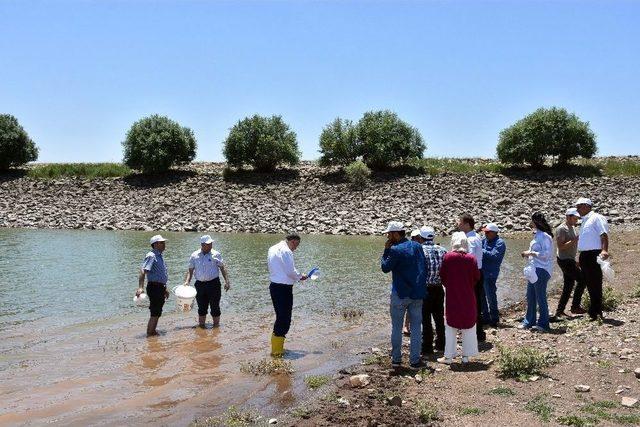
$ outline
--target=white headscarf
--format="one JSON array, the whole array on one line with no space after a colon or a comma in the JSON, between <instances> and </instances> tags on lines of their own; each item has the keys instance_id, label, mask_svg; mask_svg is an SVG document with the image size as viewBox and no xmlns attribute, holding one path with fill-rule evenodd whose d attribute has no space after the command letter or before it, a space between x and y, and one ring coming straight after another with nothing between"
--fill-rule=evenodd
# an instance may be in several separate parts
<instances>
[{"instance_id":1,"label":"white headscarf","mask_svg":"<svg viewBox=\"0 0 640 427\"><path fill-rule=\"evenodd\" d=\"M451 250L461 252L468 252L469 247L467 238L465 232L453 232L451 239Z\"/></svg>"}]
</instances>

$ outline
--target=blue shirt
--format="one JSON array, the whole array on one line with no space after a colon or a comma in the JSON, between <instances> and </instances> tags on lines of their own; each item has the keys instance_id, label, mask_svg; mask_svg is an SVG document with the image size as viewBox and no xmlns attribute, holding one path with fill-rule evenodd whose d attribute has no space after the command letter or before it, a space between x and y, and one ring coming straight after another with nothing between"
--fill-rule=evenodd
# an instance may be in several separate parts
<instances>
[{"instance_id":1,"label":"blue shirt","mask_svg":"<svg viewBox=\"0 0 640 427\"><path fill-rule=\"evenodd\" d=\"M422 247L419 243L407 240L405 237L397 244L388 249L385 249L381 259L381 268L384 273L392 272L392 289L400 298L423 299L426 297L426 279L425 258Z\"/></svg>"},{"instance_id":2,"label":"blue shirt","mask_svg":"<svg viewBox=\"0 0 640 427\"><path fill-rule=\"evenodd\" d=\"M482 270L484 277L491 278L497 278L499 274L501 265L506 251L506 245L503 239L497 236L494 240L482 239L482 250L483 254L482 261Z\"/></svg>"},{"instance_id":3,"label":"blue shirt","mask_svg":"<svg viewBox=\"0 0 640 427\"><path fill-rule=\"evenodd\" d=\"M146 255L145 259L142 264L141 268L147 272L147 282L157 282L161 283L166 284L168 280L168 272L161 252L154 249Z\"/></svg>"}]
</instances>

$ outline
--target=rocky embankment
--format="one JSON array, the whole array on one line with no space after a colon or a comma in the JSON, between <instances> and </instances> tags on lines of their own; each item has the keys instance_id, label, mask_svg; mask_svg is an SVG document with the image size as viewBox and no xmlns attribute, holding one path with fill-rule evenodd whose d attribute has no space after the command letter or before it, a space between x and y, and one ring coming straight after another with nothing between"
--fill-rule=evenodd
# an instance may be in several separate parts
<instances>
[{"instance_id":1,"label":"rocky embankment","mask_svg":"<svg viewBox=\"0 0 640 427\"><path fill-rule=\"evenodd\" d=\"M619 228L638 228L640 221L640 177L580 177L549 173L505 175L488 173L405 176L389 173L375 175L367 189L353 190L340 173L327 171L307 163L296 169L269 174L239 173L223 178L223 164L197 163L184 169L167 175L152 177L135 176L123 178L90 180L79 178L48 180L31 179L17 174L0 176L0 227L149 230L277 233L294 230L304 233L345 234L371 234L380 232L391 219L403 220L407 226L430 224L443 234L453 230L458 215L463 212L471 212L478 222L496 222L506 230L514 232L526 230L533 210L543 210L555 223L560 220L564 211L579 196L588 196L594 200L596 210L606 215Z\"/></svg>"}]
</instances>

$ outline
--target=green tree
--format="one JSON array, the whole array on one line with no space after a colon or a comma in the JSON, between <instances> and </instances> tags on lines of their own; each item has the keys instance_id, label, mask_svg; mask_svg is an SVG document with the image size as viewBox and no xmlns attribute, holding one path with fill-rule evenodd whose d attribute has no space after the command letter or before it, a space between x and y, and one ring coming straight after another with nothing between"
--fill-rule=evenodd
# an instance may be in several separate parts
<instances>
[{"instance_id":1,"label":"green tree","mask_svg":"<svg viewBox=\"0 0 640 427\"><path fill-rule=\"evenodd\" d=\"M359 145L356 128L350 120L338 118L325 126L320 136L320 148L321 156L319 162L321 166L342 165L348 165L355 161L359 154Z\"/></svg>"},{"instance_id":2,"label":"green tree","mask_svg":"<svg viewBox=\"0 0 640 427\"><path fill-rule=\"evenodd\" d=\"M140 170L146 173L164 172L173 166L187 164L195 158L197 144L192 130L164 116L152 115L135 122L130 129L123 144L124 152L124 163L131 168Z\"/></svg>"},{"instance_id":3,"label":"green tree","mask_svg":"<svg viewBox=\"0 0 640 427\"><path fill-rule=\"evenodd\" d=\"M597 152L596 139L587 122L583 122L575 115L562 108L553 107L548 109L540 108L509 127L500 132L497 154L500 161L504 163L519 164L529 164L535 167L541 167L547 157L552 157L554 164L565 165L572 159L577 157L592 158Z\"/></svg>"},{"instance_id":4,"label":"green tree","mask_svg":"<svg viewBox=\"0 0 640 427\"><path fill-rule=\"evenodd\" d=\"M370 168L377 170L384 169L397 164L405 163L410 160L421 158L426 147L418 130L400 119L395 112L386 111L367 111L359 121L356 128L359 142L359 154Z\"/></svg>"},{"instance_id":5,"label":"green tree","mask_svg":"<svg viewBox=\"0 0 640 427\"><path fill-rule=\"evenodd\" d=\"M283 120L281 116L264 117L259 115L255 115L241 120L232 127L228 136L224 143L223 153L229 165L233 167L241 168L246 165L253 166L256 171L272 171L282 164L294 165L299 163L300 155L296 135Z\"/></svg>"},{"instance_id":6,"label":"green tree","mask_svg":"<svg viewBox=\"0 0 640 427\"><path fill-rule=\"evenodd\" d=\"M11 167L23 165L31 161L37 160L39 151L35 144L30 138L27 133L14 116L7 114L2 114L0 117L0 170L5 170Z\"/></svg>"}]
</instances>

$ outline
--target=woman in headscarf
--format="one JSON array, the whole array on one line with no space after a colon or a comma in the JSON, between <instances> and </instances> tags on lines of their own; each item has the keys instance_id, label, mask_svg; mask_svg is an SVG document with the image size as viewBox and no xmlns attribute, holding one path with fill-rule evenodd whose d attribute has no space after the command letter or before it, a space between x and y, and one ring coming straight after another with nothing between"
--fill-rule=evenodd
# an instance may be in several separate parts
<instances>
[{"instance_id":1,"label":"woman in headscarf","mask_svg":"<svg viewBox=\"0 0 640 427\"><path fill-rule=\"evenodd\" d=\"M467 253L469 247L467 238L464 232L457 232L452 234L451 250L445 254L440 271L440 277L445 289L445 348L444 357L438 359L440 363L450 364L457 353L457 333L460 332L462 336L462 362L467 363L470 356L478 355L478 343L476 333L476 324L477 316L476 299L474 290L476 284L480 278L480 273L475 259L472 255Z\"/></svg>"},{"instance_id":2,"label":"woman in headscarf","mask_svg":"<svg viewBox=\"0 0 640 427\"><path fill-rule=\"evenodd\" d=\"M537 275L537 281L533 282L528 281L527 288L527 309L525 318L519 328L547 331L549 330L549 316L547 298L547 285L552 273L553 269L554 254L553 249L553 232L544 215L540 212L536 212L532 215L530 226L532 228L534 235L533 239L530 243L529 250L521 252L522 257L530 259ZM537 311L540 311L536 320Z\"/></svg>"}]
</instances>

